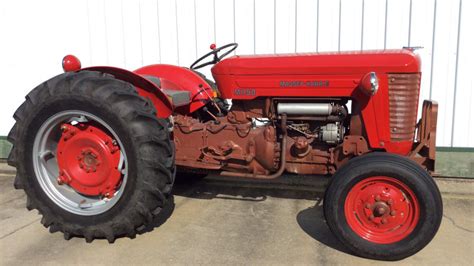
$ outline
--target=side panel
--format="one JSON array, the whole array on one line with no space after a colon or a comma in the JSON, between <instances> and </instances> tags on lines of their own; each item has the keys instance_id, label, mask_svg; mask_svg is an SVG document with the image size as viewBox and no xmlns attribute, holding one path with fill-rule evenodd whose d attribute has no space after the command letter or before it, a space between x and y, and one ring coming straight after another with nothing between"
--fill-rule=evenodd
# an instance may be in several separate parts
<instances>
[{"instance_id":1,"label":"side panel","mask_svg":"<svg viewBox=\"0 0 474 266\"><path fill-rule=\"evenodd\" d=\"M190 113L195 111L204 106L209 101L209 97L212 97L213 92L209 84L197 74L190 70L185 68L171 65L161 64L156 64L143 67L133 72L140 75L150 75L161 79L162 83L162 88L171 89L164 86L172 86L172 89L189 91L191 94L191 102L187 111Z\"/></svg>"},{"instance_id":2,"label":"side panel","mask_svg":"<svg viewBox=\"0 0 474 266\"><path fill-rule=\"evenodd\" d=\"M384 149L390 152L402 155L407 155L411 150L413 141L391 141L390 123L388 81L388 75L382 72L376 72L379 79L379 91L373 96L369 96L361 92L358 88L360 81L366 73L360 74L332 75L320 75L316 74L312 75L258 75L252 76L228 75L224 78L219 77L222 75L214 75L216 79L219 88L228 88L221 91L223 97L233 99L237 98L250 100L259 97L304 97L325 98L338 97L349 98L358 102L361 107L362 116L370 147L376 149ZM290 87L280 87L281 80L289 83ZM300 86L291 88L291 84L303 84Z\"/></svg>"},{"instance_id":3,"label":"side panel","mask_svg":"<svg viewBox=\"0 0 474 266\"><path fill-rule=\"evenodd\" d=\"M106 67L101 66L97 67L92 67L81 69L84 70L96 71L110 74L115 76L116 78L130 83L137 87L137 90L140 95L151 100L157 110L157 116L161 118L168 118L172 113L173 107L167 96L157 87L151 82L141 76L127 70L111 67Z\"/></svg>"}]
</instances>

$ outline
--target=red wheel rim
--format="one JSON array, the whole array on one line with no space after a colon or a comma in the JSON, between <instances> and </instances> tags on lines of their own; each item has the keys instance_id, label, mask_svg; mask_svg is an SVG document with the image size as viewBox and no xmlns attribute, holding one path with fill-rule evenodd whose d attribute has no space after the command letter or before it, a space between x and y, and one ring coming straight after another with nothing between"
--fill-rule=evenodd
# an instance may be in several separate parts
<instances>
[{"instance_id":1,"label":"red wheel rim","mask_svg":"<svg viewBox=\"0 0 474 266\"><path fill-rule=\"evenodd\" d=\"M100 128L92 125L82 124L75 126L68 124L61 125L62 134L57 148L59 173L58 182L61 184L67 184L81 194L92 196L99 196L112 197L121 180L121 172L117 169L120 159L120 149L114 139L106 132Z\"/></svg>"},{"instance_id":2,"label":"red wheel rim","mask_svg":"<svg viewBox=\"0 0 474 266\"><path fill-rule=\"evenodd\" d=\"M374 243L381 244L389 244L397 242L407 237L415 228L419 220L420 214L418 201L414 193L407 185L395 178L384 176L377 176L364 179L351 188L347 196L344 207L345 217L348 224L353 231L362 238Z\"/></svg>"}]
</instances>

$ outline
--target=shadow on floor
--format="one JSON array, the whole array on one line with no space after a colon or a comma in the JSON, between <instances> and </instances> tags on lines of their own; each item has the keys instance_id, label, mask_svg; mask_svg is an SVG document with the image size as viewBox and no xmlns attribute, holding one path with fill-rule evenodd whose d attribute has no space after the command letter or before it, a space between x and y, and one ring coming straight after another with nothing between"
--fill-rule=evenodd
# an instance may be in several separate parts
<instances>
[{"instance_id":1,"label":"shadow on floor","mask_svg":"<svg viewBox=\"0 0 474 266\"><path fill-rule=\"evenodd\" d=\"M329 247L345 253L351 254L335 237L330 230L324 218L323 205L324 192L323 191L299 189L295 187L280 187L274 184L267 184L264 182L249 182L243 179L241 182L220 180L218 181L205 179L196 180L177 180L175 185L173 194L179 196L200 199L219 199L249 201L253 201L257 202L264 201L269 197L277 198L315 200L314 206L301 211L297 214L296 220L298 224L305 233L317 241Z\"/></svg>"},{"instance_id":2,"label":"shadow on floor","mask_svg":"<svg viewBox=\"0 0 474 266\"><path fill-rule=\"evenodd\" d=\"M322 200L318 200L315 206L306 209L299 212L296 219L299 225L303 231L317 241L327 246L342 252L349 254L351 254L349 250L342 245L336 238L332 233L325 220L324 216Z\"/></svg>"}]
</instances>

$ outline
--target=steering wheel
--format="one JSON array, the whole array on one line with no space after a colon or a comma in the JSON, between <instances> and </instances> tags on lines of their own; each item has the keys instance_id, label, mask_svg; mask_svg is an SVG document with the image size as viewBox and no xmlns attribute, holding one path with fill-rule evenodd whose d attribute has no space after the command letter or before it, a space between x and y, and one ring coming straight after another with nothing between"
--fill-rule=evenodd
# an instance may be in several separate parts
<instances>
[{"instance_id":1,"label":"steering wheel","mask_svg":"<svg viewBox=\"0 0 474 266\"><path fill-rule=\"evenodd\" d=\"M213 50L195 61L190 67L190 69L195 70L204 67L208 65L215 64L221 60L236 49L239 45L236 43L232 43L216 48L215 44L211 44L210 48ZM198 65L202 60L212 55L214 55L213 60L208 62L202 63ZM228 51L225 51L225 53L219 56L218 53L223 50L225 50L228 49Z\"/></svg>"}]
</instances>

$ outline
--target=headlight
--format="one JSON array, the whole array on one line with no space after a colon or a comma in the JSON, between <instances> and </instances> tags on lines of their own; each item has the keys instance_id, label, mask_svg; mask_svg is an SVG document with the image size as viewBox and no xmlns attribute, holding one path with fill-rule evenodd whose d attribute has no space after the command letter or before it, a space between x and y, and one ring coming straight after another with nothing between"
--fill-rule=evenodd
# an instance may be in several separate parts
<instances>
[{"instance_id":1,"label":"headlight","mask_svg":"<svg viewBox=\"0 0 474 266\"><path fill-rule=\"evenodd\" d=\"M366 94L372 96L377 92L379 87L379 83L378 78L375 72L370 72L366 74L365 74L361 81L359 88Z\"/></svg>"}]
</instances>

